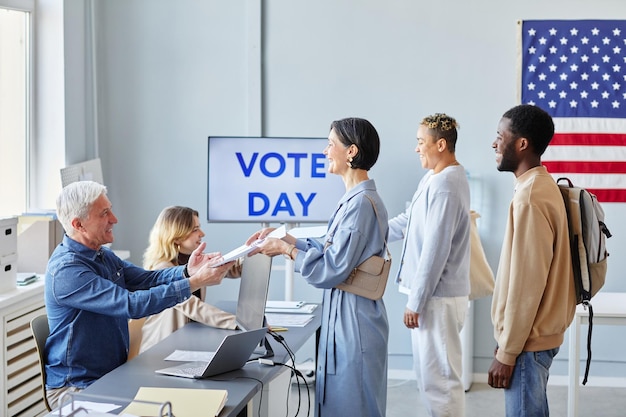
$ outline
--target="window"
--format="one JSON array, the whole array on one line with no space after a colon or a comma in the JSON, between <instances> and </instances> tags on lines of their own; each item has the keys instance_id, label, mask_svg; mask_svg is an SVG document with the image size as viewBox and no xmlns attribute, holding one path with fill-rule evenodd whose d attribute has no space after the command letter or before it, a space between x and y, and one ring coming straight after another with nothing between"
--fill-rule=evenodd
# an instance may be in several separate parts
<instances>
[{"instance_id":1,"label":"window","mask_svg":"<svg viewBox=\"0 0 626 417\"><path fill-rule=\"evenodd\" d=\"M31 34L33 3L29 1L14 1L0 0L0 196L0 217L20 214L27 209L29 201L29 162L31 134L31 83L32 77L31 64L32 38Z\"/></svg>"}]
</instances>

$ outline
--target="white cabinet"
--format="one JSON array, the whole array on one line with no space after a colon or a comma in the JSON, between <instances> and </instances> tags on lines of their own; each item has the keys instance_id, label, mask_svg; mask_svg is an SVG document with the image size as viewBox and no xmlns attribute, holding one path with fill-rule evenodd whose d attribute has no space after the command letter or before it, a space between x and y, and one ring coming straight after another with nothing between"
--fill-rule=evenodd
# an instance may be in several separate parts
<instances>
[{"instance_id":1,"label":"white cabinet","mask_svg":"<svg viewBox=\"0 0 626 417\"><path fill-rule=\"evenodd\" d=\"M27 417L40 415L46 411L42 396L40 369L37 352L30 328L30 320L34 317L46 312L44 301L44 287L43 276L37 282L24 287L18 287L12 290L0 294L0 333L2 340L0 355L0 415L8 417Z\"/></svg>"}]
</instances>

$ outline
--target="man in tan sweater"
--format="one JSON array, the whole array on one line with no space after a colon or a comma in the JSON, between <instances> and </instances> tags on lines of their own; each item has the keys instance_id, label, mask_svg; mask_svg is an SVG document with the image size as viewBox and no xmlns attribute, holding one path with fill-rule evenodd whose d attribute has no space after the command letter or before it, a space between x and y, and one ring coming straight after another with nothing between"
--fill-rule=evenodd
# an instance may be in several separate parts
<instances>
[{"instance_id":1,"label":"man in tan sweater","mask_svg":"<svg viewBox=\"0 0 626 417\"><path fill-rule=\"evenodd\" d=\"M530 105L519 105L507 111L500 120L496 139L492 145L496 153L497 170L507 172L513 172L516 178L514 195L509 208L508 221L502 247L492 304L491 314L497 346L494 359L488 373L488 382L491 387L505 389L506 417L536 417L549 415L546 390L550 366L563 341L565 332L573 318L576 303L565 206L555 181L541 164L541 158L554 133L554 125L550 115L538 107Z\"/></svg>"}]
</instances>

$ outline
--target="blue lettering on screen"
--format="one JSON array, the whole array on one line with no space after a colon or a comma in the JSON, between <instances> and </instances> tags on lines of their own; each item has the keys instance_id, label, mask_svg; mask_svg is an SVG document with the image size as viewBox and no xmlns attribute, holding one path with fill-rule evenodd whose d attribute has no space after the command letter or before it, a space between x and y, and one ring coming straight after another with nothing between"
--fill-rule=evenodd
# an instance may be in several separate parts
<instances>
[{"instance_id":1,"label":"blue lettering on screen","mask_svg":"<svg viewBox=\"0 0 626 417\"><path fill-rule=\"evenodd\" d=\"M289 153L287 154L288 158L294 158L295 165L294 168L294 177L298 178L299 176L300 178L300 159L302 159L307 158L307 154L303 153Z\"/></svg>"},{"instance_id":2,"label":"blue lettering on screen","mask_svg":"<svg viewBox=\"0 0 626 417\"><path fill-rule=\"evenodd\" d=\"M250 163L247 167L241 153L237 152L236 155L238 161L240 165L245 176L245 177L249 177L251 175L252 169L258 156L258 153L253 153Z\"/></svg>"},{"instance_id":3,"label":"blue lettering on screen","mask_svg":"<svg viewBox=\"0 0 626 417\"><path fill-rule=\"evenodd\" d=\"M324 154L314 153L313 155L312 153L311 178L325 178L324 163L325 158ZM321 172L317 169L321 168L322 170Z\"/></svg>"},{"instance_id":4,"label":"blue lettering on screen","mask_svg":"<svg viewBox=\"0 0 626 417\"><path fill-rule=\"evenodd\" d=\"M276 178L286 173L288 161L293 161L293 175L295 179L301 177L302 167L309 155L305 153L287 153L286 157L277 152L269 152L262 155L259 161L258 168L263 175L270 178ZM236 157L240 167L245 177L251 177L260 154L255 151L251 156L249 162L246 162L242 153L236 151ZM311 153L311 178L325 178L324 164L325 156L320 153ZM274 161L278 162L278 167L273 169L270 163Z\"/></svg>"},{"instance_id":5,"label":"blue lettering on screen","mask_svg":"<svg viewBox=\"0 0 626 417\"><path fill-rule=\"evenodd\" d=\"M259 192L250 192L248 195L248 212L250 216L261 216L267 213L270 209L272 205L268 196ZM289 216L294 217L295 213L294 206L286 193L280 193L280 194L271 212L271 216L275 216L280 212L286 212ZM312 193L306 198L302 193L295 193L297 199L300 204L297 208L302 210L301 216L308 216L309 208L317 193Z\"/></svg>"},{"instance_id":6,"label":"blue lettering on screen","mask_svg":"<svg viewBox=\"0 0 626 417\"><path fill-rule=\"evenodd\" d=\"M285 170L286 164L285 160L280 154L271 152L273 153L268 153L264 155L261 159L260 164L261 172L266 176L271 178L273 177L277 177L283 174ZM276 159L279 164L279 169L274 172L270 172L267 168L267 161L271 158Z\"/></svg>"}]
</instances>

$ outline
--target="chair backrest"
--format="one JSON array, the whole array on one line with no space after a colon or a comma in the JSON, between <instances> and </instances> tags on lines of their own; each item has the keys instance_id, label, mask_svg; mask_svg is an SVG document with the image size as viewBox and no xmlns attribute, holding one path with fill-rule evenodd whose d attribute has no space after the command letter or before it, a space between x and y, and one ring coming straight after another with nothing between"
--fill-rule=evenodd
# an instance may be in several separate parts
<instances>
[{"instance_id":1,"label":"chair backrest","mask_svg":"<svg viewBox=\"0 0 626 417\"><path fill-rule=\"evenodd\" d=\"M46 407L48 411L52 411L47 399L45 384L46 384L45 355L45 344L49 334L49 327L46 313L32 319L30 323L30 327L33 335L36 347L39 357L39 361L41 370L43 398Z\"/></svg>"},{"instance_id":2,"label":"chair backrest","mask_svg":"<svg viewBox=\"0 0 626 417\"><path fill-rule=\"evenodd\" d=\"M129 346L128 361L132 359L138 355L140 348L142 340L142 327L146 319L145 317L138 319L129 319L128 321L129 337L130 341Z\"/></svg>"}]
</instances>

